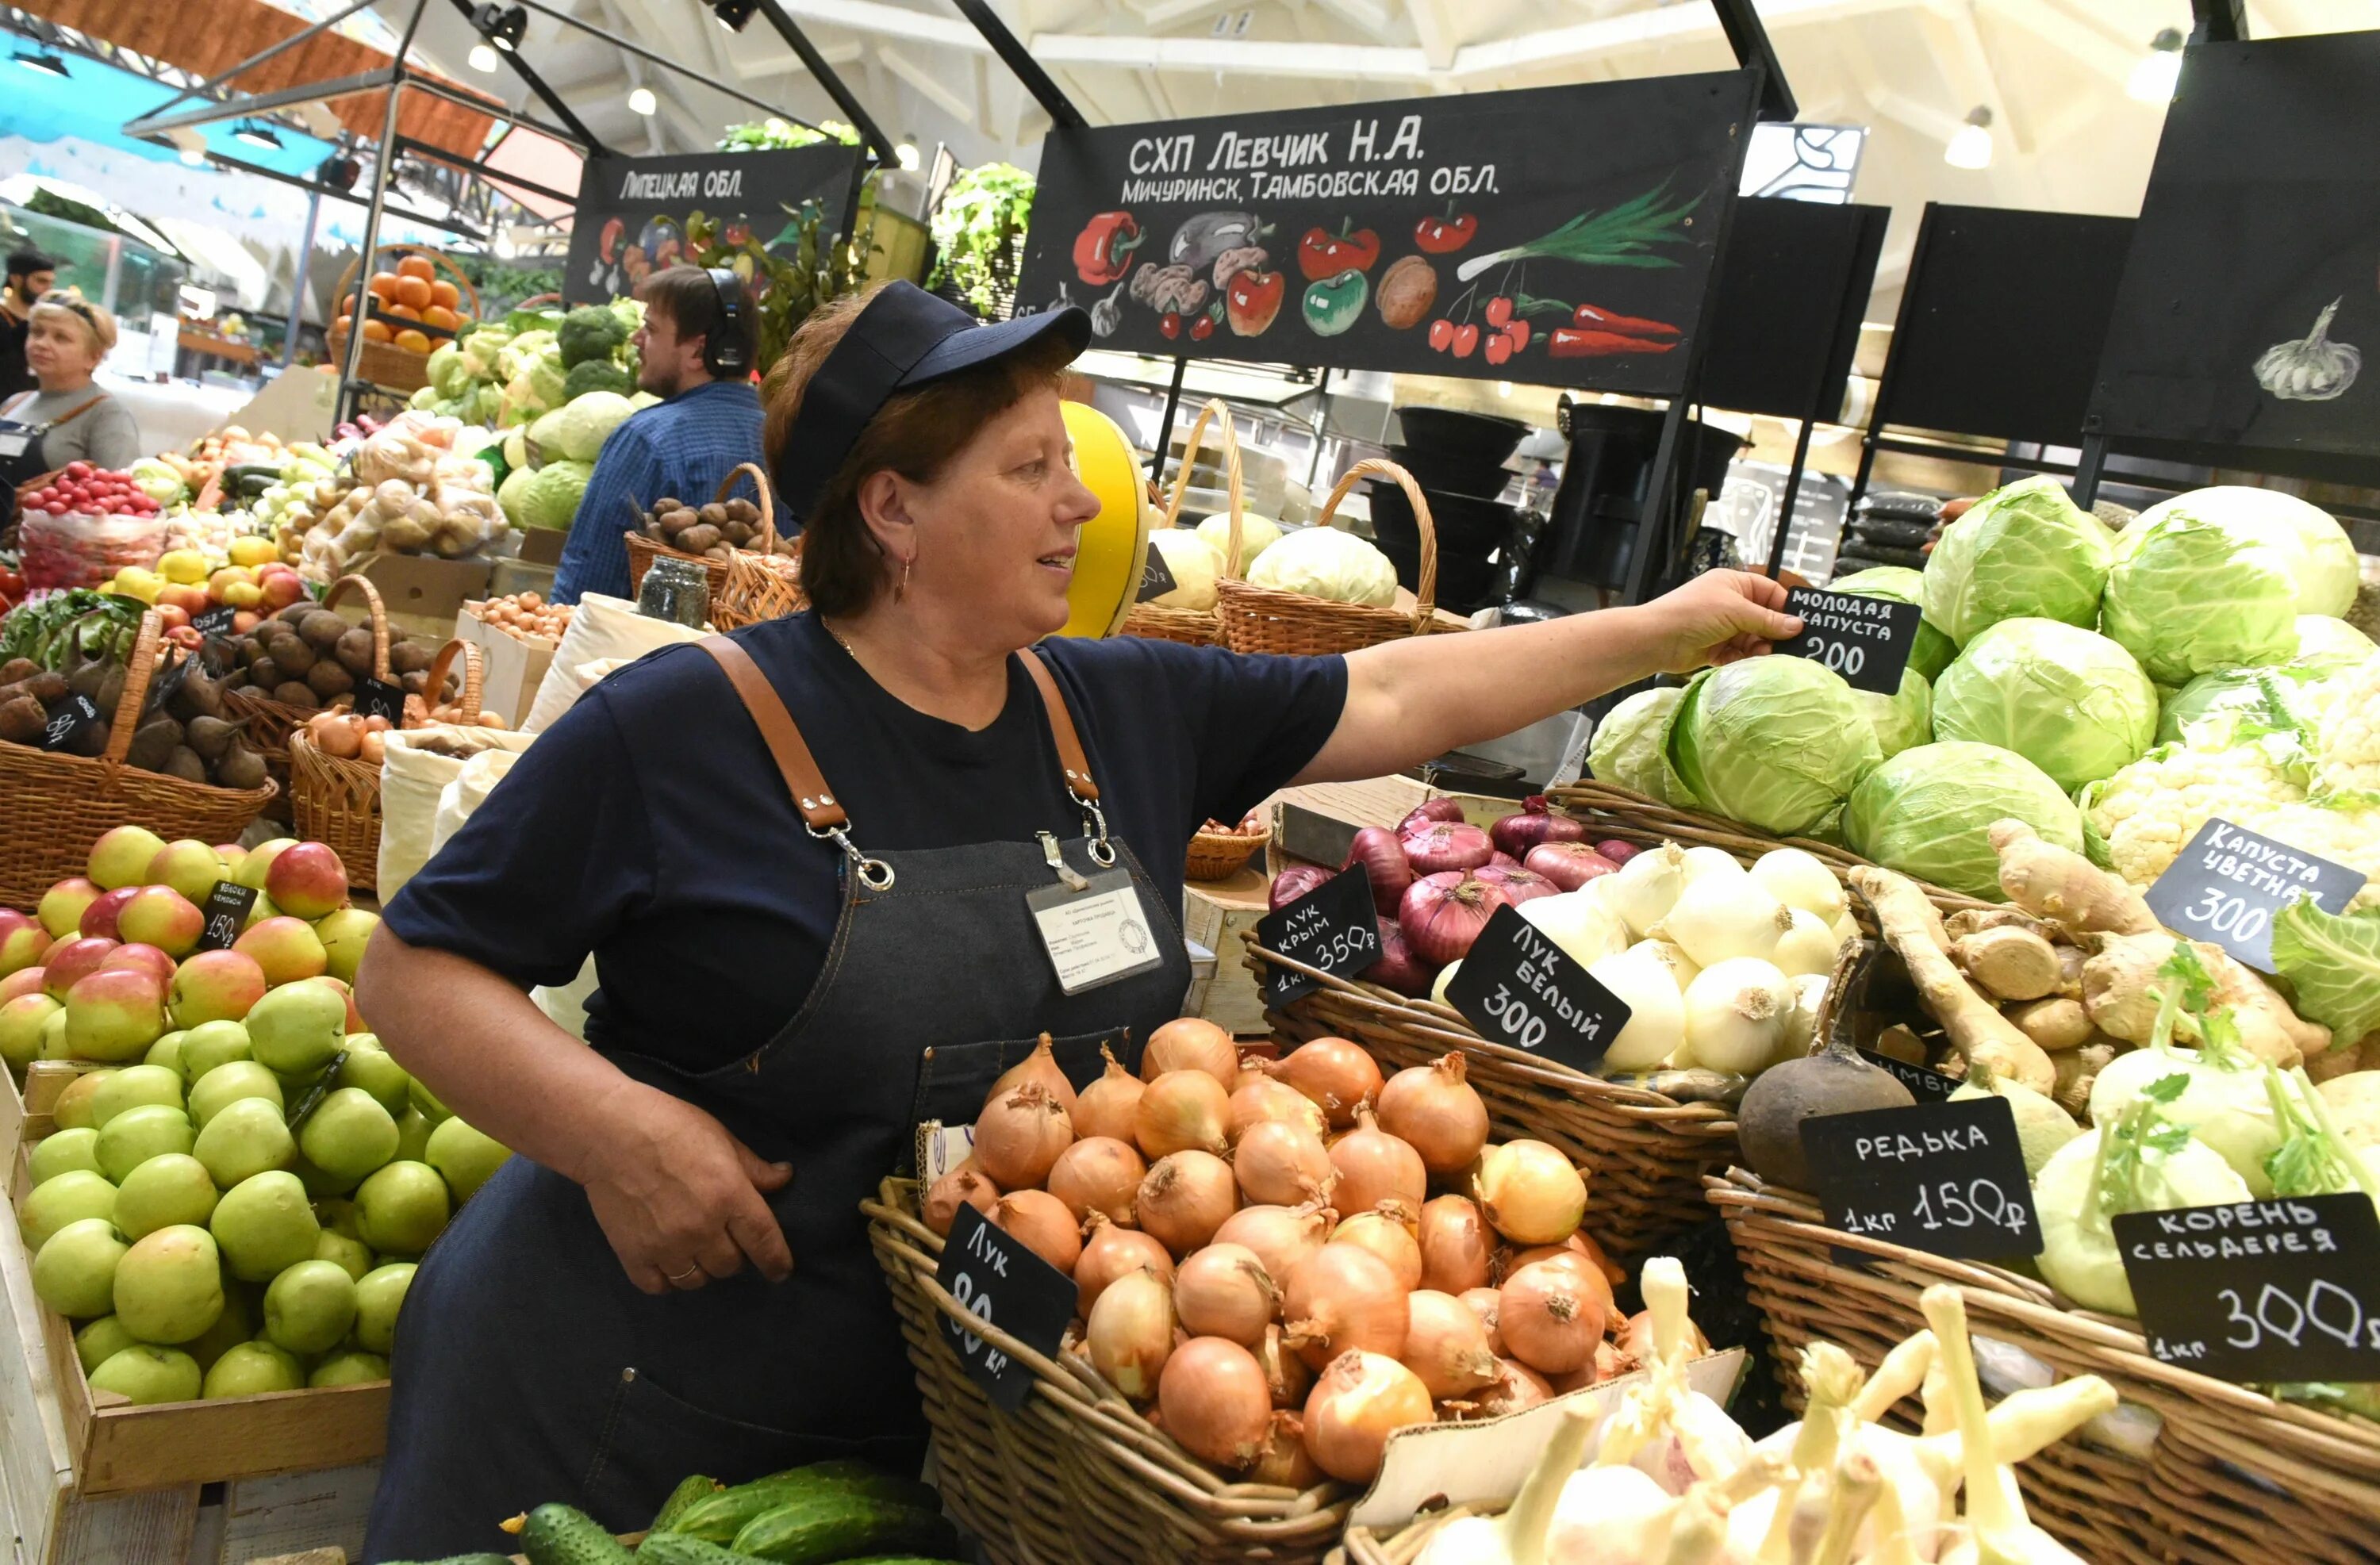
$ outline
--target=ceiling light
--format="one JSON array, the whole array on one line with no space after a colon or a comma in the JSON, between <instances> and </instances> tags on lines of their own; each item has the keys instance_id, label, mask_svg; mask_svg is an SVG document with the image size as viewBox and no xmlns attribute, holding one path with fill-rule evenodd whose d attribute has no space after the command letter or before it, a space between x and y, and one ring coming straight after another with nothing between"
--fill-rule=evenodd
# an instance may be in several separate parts
<instances>
[{"instance_id":1,"label":"ceiling light","mask_svg":"<svg viewBox=\"0 0 2380 1565\"><path fill-rule=\"evenodd\" d=\"M2177 28L2161 29L2153 41L2148 53L2136 64L2130 76L2127 90L2131 98L2146 103L2164 103L2170 101L2177 88L2182 63L2183 35Z\"/></svg>"},{"instance_id":2,"label":"ceiling light","mask_svg":"<svg viewBox=\"0 0 2380 1565\"><path fill-rule=\"evenodd\" d=\"M913 140L905 140L897 146L895 154L898 164L904 170L914 171L919 166L920 155L918 149Z\"/></svg>"},{"instance_id":3,"label":"ceiling light","mask_svg":"<svg viewBox=\"0 0 2380 1565\"><path fill-rule=\"evenodd\" d=\"M482 73L493 73L500 64L497 52L486 42L472 45L467 60L472 68Z\"/></svg>"},{"instance_id":4,"label":"ceiling light","mask_svg":"<svg viewBox=\"0 0 2380 1565\"><path fill-rule=\"evenodd\" d=\"M1970 112L1963 125L1945 147L1944 161L1951 166L1970 170L1982 170L1992 163L1994 146L1989 128L1994 118L1988 107L1979 105Z\"/></svg>"},{"instance_id":5,"label":"ceiling light","mask_svg":"<svg viewBox=\"0 0 2380 1565\"><path fill-rule=\"evenodd\" d=\"M718 22L729 31L740 33L757 8L757 0L711 0L711 8Z\"/></svg>"},{"instance_id":6,"label":"ceiling light","mask_svg":"<svg viewBox=\"0 0 2380 1565\"><path fill-rule=\"evenodd\" d=\"M15 62L29 69L65 79L70 78L70 73L63 58L53 53L43 51L18 49L14 54Z\"/></svg>"},{"instance_id":7,"label":"ceiling light","mask_svg":"<svg viewBox=\"0 0 2380 1565\"><path fill-rule=\"evenodd\" d=\"M490 0L473 13L473 24L486 41L497 50L508 53L515 52L525 34L528 19L527 8L516 4L505 8Z\"/></svg>"},{"instance_id":8,"label":"ceiling light","mask_svg":"<svg viewBox=\"0 0 2380 1565\"><path fill-rule=\"evenodd\" d=\"M251 120L243 120L238 123L233 133L235 139L254 147L275 151L282 150L283 143L275 132L268 127Z\"/></svg>"},{"instance_id":9,"label":"ceiling light","mask_svg":"<svg viewBox=\"0 0 2380 1565\"><path fill-rule=\"evenodd\" d=\"M180 162L187 166L195 167L203 166L207 160L205 152L201 148L183 147L179 152Z\"/></svg>"},{"instance_id":10,"label":"ceiling light","mask_svg":"<svg viewBox=\"0 0 2380 1565\"><path fill-rule=\"evenodd\" d=\"M654 93L647 87L639 86L631 91L627 98L627 106L636 114L646 116L651 116L657 110L657 100Z\"/></svg>"}]
</instances>

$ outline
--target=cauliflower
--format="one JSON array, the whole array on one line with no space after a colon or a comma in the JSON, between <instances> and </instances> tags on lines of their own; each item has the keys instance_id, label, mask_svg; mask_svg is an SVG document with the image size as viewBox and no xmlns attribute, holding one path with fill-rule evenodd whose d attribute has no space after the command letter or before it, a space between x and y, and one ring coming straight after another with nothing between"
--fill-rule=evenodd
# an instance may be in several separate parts
<instances>
[{"instance_id":1,"label":"cauliflower","mask_svg":"<svg viewBox=\"0 0 2380 1565\"><path fill-rule=\"evenodd\" d=\"M2236 824L2301 850L2353 868L2364 876L2367 883L2348 906L2350 913L2380 905L2380 794L2323 794L2306 800L2240 817L2225 815Z\"/></svg>"},{"instance_id":2,"label":"cauliflower","mask_svg":"<svg viewBox=\"0 0 2380 1565\"><path fill-rule=\"evenodd\" d=\"M2247 826L2254 816L2305 800L2309 760L2297 736L2217 718L2192 726L2182 744L2162 746L2107 778L2086 786L2079 796L2093 855L2136 887L2151 883L2212 815ZM2228 743L2235 732L2253 734L2241 744Z\"/></svg>"},{"instance_id":3,"label":"cauliflower","mask_svg":"<svg viewBox=\"0 0 2380 1565\"><path fill-rule=\"evenodd\" d=\"M2336 681L2334 689L2326 692L2320 719L2323 734L2317 776L2323 788L2338 792L2380 792L2380 652L2375 654Z\"/></svg>"}]
</instances>

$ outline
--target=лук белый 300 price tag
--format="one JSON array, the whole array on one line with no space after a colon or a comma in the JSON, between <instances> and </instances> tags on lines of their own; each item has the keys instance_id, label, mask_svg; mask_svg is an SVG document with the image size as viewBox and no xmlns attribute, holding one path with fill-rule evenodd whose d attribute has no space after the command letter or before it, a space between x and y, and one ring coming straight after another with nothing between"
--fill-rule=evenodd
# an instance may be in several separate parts
<instances>
[{"instance_id":1,"label":"\u043b\u0443\u043a \u0431\u0435\u043b\u044b\u0439 300 price tag","mask_svg":"<svg viewBox=\"0 0 2380 1565\"><path fill-rule=\"evenodd\" d=\"M1810 1118L1800 1126L1805 1156L1830 1226L1944 1256L1984 1259L2038 1254L2044 1245L2012 1111L2006 1099L1986 1096L1962 1100Z\"/></svg>"},{"instance_id":2,"label":"\u043b\u0443\u043a \u0431\u0435\u043b\u044b\u0439 300 price tag","mask_svg":"<svg viewBox=\"0 0 2380 1565\"><path fill-rule=\"evenodd\" d=\"M1014 1340L1053 1361L1059 1355L1065 1329L1077 1306L1077 1285L1020 1242L987 1220L973 1207L961 1204L946 1238L937 1275L938 1283L979 1321L993 1324ZM942 1330L966 1372L1005 1412L1015 1413L1030 1392L1036 1372L944 1315Z\"/></svg>"},{"instance_id":3,"label":"\u043b\u0443\u043a \u0431\u0435\u043b\u044b\u0439 300 price tag","mask_svg":"<svg viewBox=\"0 0 2380 1565\"><path fill-rule=\"evenodd\" d=\"M2362 872L2215 818L2207 820L2143 895L2148 907L2166 927L2190 938L2216 943L2238 960L2263 972L2272 972L2272 919L2299 896L2309 896L2323 911L2340 915L2366 882Z\"/></svg>"},{"instance_id":4,"label":"\u043b\u0443\u043a \u0431\u0435\u043b\u044b\u0439 300 price tag","mask_svg":"<svg viewBox=\"0 0 2380 1565\"><path fill-rule=\"evenodd\" d=\"M1632 1015L1631 1009L1511 905L1496 908L1447 989L1447 1001L1488 1038L1585 1072L1598 1062Z\"/></svg>"},{"instance_id":5,"label":"\u043b\u0443\u043a \u0431\u0435\u043b\u044b\u0439 300 price tag","mask_svg":"<svg viewBox=\"0 0 2380 1565\"><path fill-rule=\"evenodd\" d=\"M1353 976L1378 962L1383 951L1368 873L1360 864L1324 881L1313 891L1258 919L1257 941L1266 949L1332 976ZM1270 972L1263 993L1268 1004L1284 1004L1319 987L1311 977L1283 966Z\"/></svg>"},{"instance_id":6,"label":"\u043b\u0443\u043a \u0431\u0435\u043b\u044b\u0439 300 price tag","mask_svg":"<svg viewBox=\"0 0 2380 1565\"><path fill-rule=\"evenodd\" d=\"M2356 1193L2121 1214L2112 1218L2113 1235L2155 1357L2230 1381L2380 1381L2380 1216L2369 1196Z\"/></svg>"}]
</instances>

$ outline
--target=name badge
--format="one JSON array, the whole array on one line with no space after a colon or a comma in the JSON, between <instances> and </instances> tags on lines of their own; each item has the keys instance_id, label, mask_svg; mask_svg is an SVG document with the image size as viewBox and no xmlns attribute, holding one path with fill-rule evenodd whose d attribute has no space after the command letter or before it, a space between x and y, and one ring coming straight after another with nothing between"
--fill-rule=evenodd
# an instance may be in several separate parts
<instances>
[{"instance_id":1,"label":"name badge","mask_svg":"<svg viewBox=\"0 0 2380 1565\"><path fill-rule=\"evenodd\" d=\"M1081 891L1059 884L1026 893L1027 904L1050 958L1062 992L1070 996L1161 965L1162 956L1128 872L1119 869L1090 877Z\"/></svg>"},{"instance_id":2,"label":"name badge","mask_svg":"<svg viewBox=\"0 0 2380 1565\"><path fill-rule=\"evenodd\" d=\"M0 431L0 459L14 459L21 457L30 447L34 437L30 433L20 431Z\"/></svg>"}]
</instances>

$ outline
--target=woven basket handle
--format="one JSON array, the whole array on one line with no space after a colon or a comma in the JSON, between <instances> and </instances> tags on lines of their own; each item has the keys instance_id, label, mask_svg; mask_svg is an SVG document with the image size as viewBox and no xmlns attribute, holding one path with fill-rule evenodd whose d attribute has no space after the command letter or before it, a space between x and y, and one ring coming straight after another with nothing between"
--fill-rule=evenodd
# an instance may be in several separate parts
<instances>
[{"instance_id":1,"label":"woven basket handle","mask_svg":"<svg viewBox=\"0 0 2380 1565\"><path fill-rule=\"evenodd\" d=\"M126 676L115 711L112 714L109 738L103 756L108 762L123 763L139 723L156 663L163 653L163 623L154 610L144 612L126 669Z\"/></svg>"},{"instance_id":2,"label":"woven basket handle","mask_svg":"<svg viewBox=\"0 0 2380 1565\"><path fill-rule=\"evenodd\" d=\"M1351 467L1331 491L1317 525L1327 526L1355 483L1370 478L1392 479L1404 492L1415 515L1420 541L1415 626L1415 635L1422 634L1433 614L1438 560L1434 520L1426 496L1412 475L1401 465L1383 459L1366 459Z\"/></svg>"},{"instance_id":3,"label":"woven basket handle","mask_svg":"<svg viewBox=\"0 0 2380 1565\"><path fill-rule=\"evenodd\" d=\"M1224 458L1229 514L1229 541L1222 573L1227 578L1239 579L1241 567L1244 497L1243 467L1232 416L1221 399L1211 399L1201 407L1184 441L1184 454L1160 528L1176 528L1203 435L1211 419L1219 424L1219 443Z\"/></svg>"},{"instance_id":4,"label":"woven basket handle","mask_svg":"<svg viewBox=\"0 0 2380 1565\"><path fill-rule=\"evenodd\" d=\"M759 465L747 462L737 465L722 479L714 494L714 503L725 503L740 476L749 474L758 494L758 503L762 521L761 543L758 552L771 554L775 553L776 535L773 524L773 503L771 491L765 471Z\"/></svg>"},{"instance_id":5,"label":"woven basket handle","mask_svg":"<svg viewBox=\"0 0 2380 1565\"><path fill-rule=\"evenodd\" d=\"M455 656L460 653L464 659L465 669L460 701L465 723L475 723L480 716L484 675L481 653L476 643L458 638L445 642L426 672L423 692L425 712L442 702L445 682Z\"/></svg>"},{"instance_id":6,"label":"woven basket handle","mask_svg":"<svg viewBox=\"0 0 2380 1565\"><path fill-rule=\"evenodd\" d=\"M373 676L382 683L390 683L392 679L389 659L390 640L383 601L373 584L364 576L353 574L339 577L325 593L320 603L323 609L334 609L351 587L359 591L367 602L369 622L373 637Z\"/></svg>"}]
</instances>

